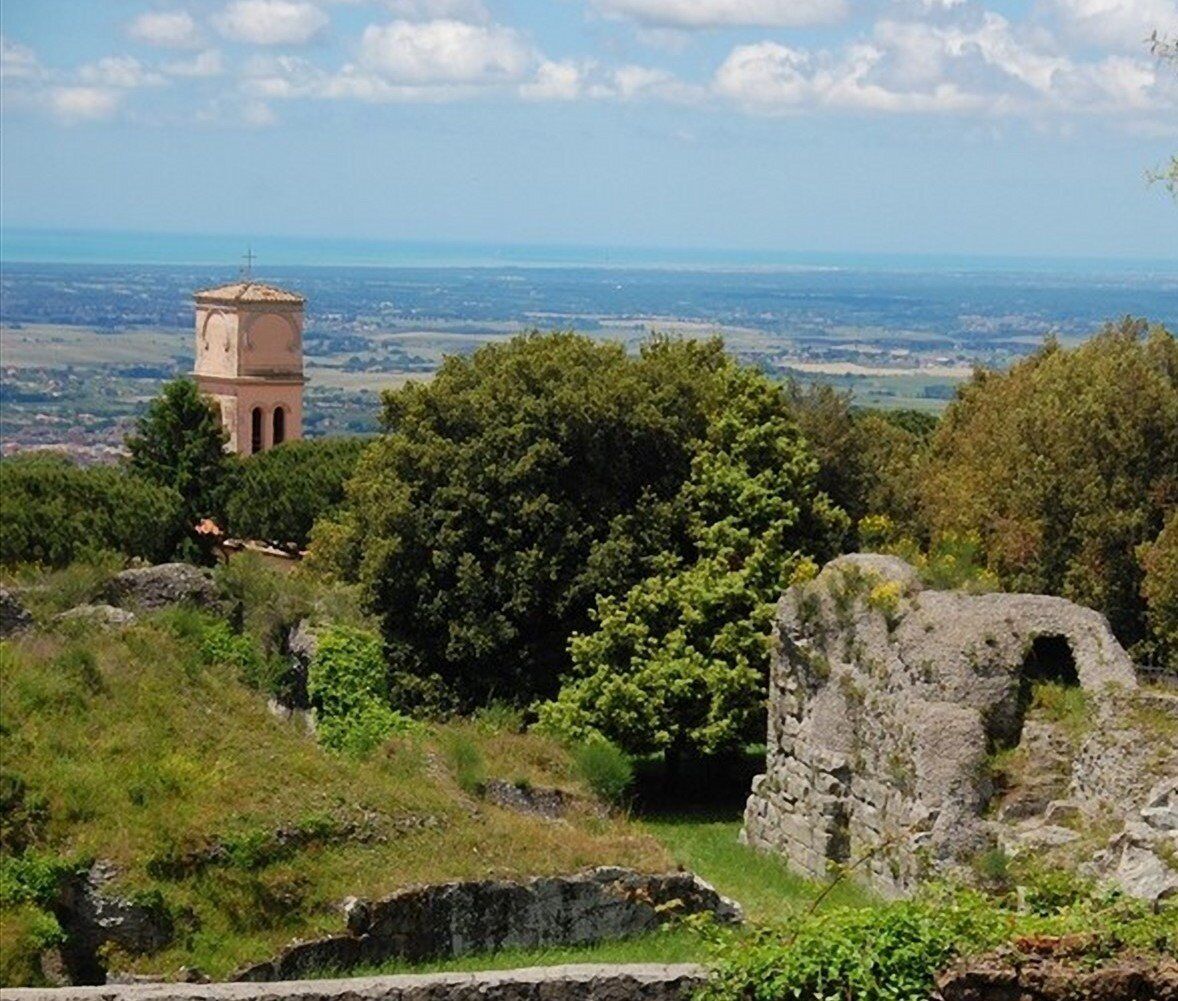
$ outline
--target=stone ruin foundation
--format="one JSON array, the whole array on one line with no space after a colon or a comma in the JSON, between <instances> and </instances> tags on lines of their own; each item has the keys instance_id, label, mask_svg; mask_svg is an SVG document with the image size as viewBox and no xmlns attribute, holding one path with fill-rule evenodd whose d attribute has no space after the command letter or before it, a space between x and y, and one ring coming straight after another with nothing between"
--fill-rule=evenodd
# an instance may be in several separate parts
<instances>
[{"instance_id":1,"label":"stone ruin foundation","mask_svg":"<svg viewBox=\"0 0 1178 1001\"><path fill-rule=\"evenodd\" d=\"M769 694L767 772L756 777L746 808L742 839L757 848L779 853L804 874L822 878L838 865L857 864L857 873L886 895L904 895L922 878L965 861L1001 841L986 814L993 792L987 761L994 749L1019 745L1032 682L1046 680L1078 685L1103 703L1137 687L1135 668L1101 614L1056 597L1019 594L974 594L925 590L913 568L896 557L856 554L831 561L815 580L789 588L778 606ZM1072 794L1090 803L1144 796L1144 789L1125 789L1123 774L1139 772L1132 761L1120 762L1098 743L1087 749L1082 772L1071 776Z\"/></svg>"}]
</instances>

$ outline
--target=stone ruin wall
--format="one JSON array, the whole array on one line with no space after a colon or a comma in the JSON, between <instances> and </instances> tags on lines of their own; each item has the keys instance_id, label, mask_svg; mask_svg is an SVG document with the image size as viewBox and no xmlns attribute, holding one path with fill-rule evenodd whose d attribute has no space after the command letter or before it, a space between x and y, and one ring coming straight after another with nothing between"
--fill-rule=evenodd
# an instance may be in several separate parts
<instances>
[{"instance_id":1,"label":"stone ruin wall","mask_svg":"<svg viewBox=\"0 0 1178 1001\"><path fill-rule=\"evenodd\" d=\"M1068 646L1080 686L1094 693L1137 687L1134 667L1100 614L1055 597L1011 594L976 595L925 590L912 567L894 557L858 554L833 560L815 580L789 589L778 608L770 683L767 768L754 781L741 838L755 847L784 855L798 869L813 877L825 877L833 865L859 862L857 873L886 895L902 895L925 876L964 860L994 844L993 831L983 815L992 794L986 761L991 748L1019 742L1027 691L1024 667L1033 651ZM1103 787L1101 770L1092 771L1086 791L1089 795L1125 796L1125 789ZM1111 769L1110 780L1125 769Z\"/></svg>"}]
</instances>

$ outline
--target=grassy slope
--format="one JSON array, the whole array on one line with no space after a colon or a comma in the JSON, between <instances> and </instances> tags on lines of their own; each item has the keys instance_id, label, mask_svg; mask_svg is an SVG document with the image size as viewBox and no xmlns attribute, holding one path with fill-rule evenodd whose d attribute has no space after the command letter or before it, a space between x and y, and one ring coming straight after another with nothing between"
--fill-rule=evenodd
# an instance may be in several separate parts
<instances>
[{"instance_id":1,"label":"grassy slope","mask_svg":"<svg viewBox=\"0 0 1178 1001\"><path fill-rule=\"evenodd\" d=\"M259 695L241 684L229 668L202 663L194 643L157 618L119 633L35 636L0 648L4 768L48 798L48 819L37 838L36 849L69 858L106 857L122 866L121 886L128 892L158 890L181 927L176 943L162 954L119 965L167 973L186 963L219 977L247 960L260 959L291 939L341 929L338 902L349 894L378 895L411 883L486 876L553 873L605 862L660 869L670 861L658 842L622 819L602 820L587 810L566 824L550 824L474 801L460 789L447 763L446 748L461 740L478 747L486 775L575 788L562 748L536 736L486 732L473 724L457 724L418 738L402 738L366 762L349 761L324 752L298 725L274 718ZM150 872L150 860L175 858L219 842L236 846L229 861L170 876ZM316 841L286 854L266 849L267 835L281 826L325 832Z\"/></svg>"}]
</instances>

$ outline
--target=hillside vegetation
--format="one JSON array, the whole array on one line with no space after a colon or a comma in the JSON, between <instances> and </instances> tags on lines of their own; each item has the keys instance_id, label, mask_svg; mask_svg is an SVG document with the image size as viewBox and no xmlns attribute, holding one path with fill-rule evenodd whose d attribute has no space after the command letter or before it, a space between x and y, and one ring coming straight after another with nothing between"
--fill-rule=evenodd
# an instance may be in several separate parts
<instances>
[{"instance_id":1,"label":"hillside vegetation","mask_svg":"<svg viewBox=\"0 0 1178 1001\"><path fill-rule=\"evenodd\" d=\"M158 613L123 631L106 634L63 629L0 646L5 807L3 978L9 984L35 979L35 952L56 938L48 906L53 870L106 858L120 869L115 891L158 901L176 928L175 943L150 958L117 957L117 967L174 973L183 964L220 978L248 960L262 959L292 938L341 929L340 901L350 893L375 896L412 883L474 877L555 873L608 862L655 870L670 863L659 843L620 818L603 816L571 768L568 751L548 738L515 732L514 717L494 714L430 726L393 739L365 760L326 751L298 720L282 721L267 711L265 698L242 681L240 667L211 658L203 642L214 621L191 611ZM584 804L559 825L511 812L477 799L472 786L487 778L560 787L580 795Z\"/></svg>"}]
</instances>

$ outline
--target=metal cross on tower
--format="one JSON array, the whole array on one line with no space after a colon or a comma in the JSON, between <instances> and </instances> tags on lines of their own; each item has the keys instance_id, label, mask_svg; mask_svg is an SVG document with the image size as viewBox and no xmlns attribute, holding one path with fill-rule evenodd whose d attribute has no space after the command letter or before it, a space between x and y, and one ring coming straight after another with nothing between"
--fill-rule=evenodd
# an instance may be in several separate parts
<instances>
[{"instance_id":1,"label":"metal cross on tower","mask_svg":"<svg viewBox=\"0 0 1178 1001\"><path fill-rule=\"evenodd\" d=\"M252 264L256 257L252 252L252 245L248 245L246 254L241 256L246 263L242 273L248 282L252 277Z\"/></svg>"}]
</instances>

